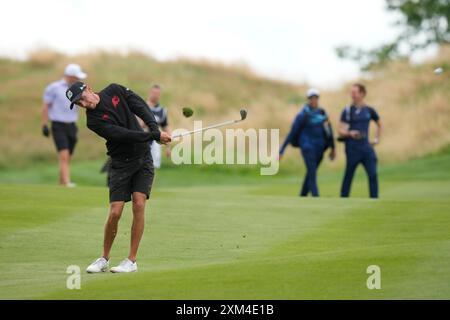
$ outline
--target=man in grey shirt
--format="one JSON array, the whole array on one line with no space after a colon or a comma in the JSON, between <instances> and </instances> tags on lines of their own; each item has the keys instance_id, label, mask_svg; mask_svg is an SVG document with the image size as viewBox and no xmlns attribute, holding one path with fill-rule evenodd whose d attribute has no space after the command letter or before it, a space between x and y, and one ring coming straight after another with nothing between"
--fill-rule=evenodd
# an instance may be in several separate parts
<instances>
[{"instance_id":1,"label":"man in grey shirt","mask_svg":"<svg viewBox=\"0 0 450 320\"><path fill-rule=\"evenodd\" d=\"M77 128L76 123L78 119L78 107L76 106L72 109L68 108L70 103L67 99L66 94L68 87L74 83L87 77L86 73L84 73L79 65L75 64L70 64L66 66L63 78L48 85L45 90L43 98L42 123L42 132L45 137L52 135L58 153L59 161L59 184L68 187L73 187L76 185L70 181L70 161L74 151L77 141ZM49 129L49 120L51 123L51 129Z\"/></svg>"}]
</instances>

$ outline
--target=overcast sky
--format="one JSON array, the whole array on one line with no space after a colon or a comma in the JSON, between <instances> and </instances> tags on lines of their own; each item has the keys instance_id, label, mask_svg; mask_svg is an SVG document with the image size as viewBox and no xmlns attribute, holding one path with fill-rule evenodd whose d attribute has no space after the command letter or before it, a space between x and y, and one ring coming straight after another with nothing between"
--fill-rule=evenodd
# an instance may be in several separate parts
<instances>
[{"instance_id":1,"label":"overcast sky","mask_svg":"<svg viewBox=\"0 0 450 320\"><path fill-rule=\"evenodd\" d=\"M354 78L358 73L358 67L349 62L344 62L336 58L334 48L343 43L369 48L395 37L396 29L391 27L396 15L385 12L385 0L279 0L273 1L225 0L106 0L42 0L36 1L15 0L4 3L0 22L1 34L0 55L23 58L29 50L38 47L48 47L69 53L89 51L96 48L125 50L132 48L149 53L161 60L172 59L180 56L211 59L228 63L245 62L260 74L298 82L307 81L314 85L322 87L336 86L344 80Z\"/></svg>"}]
</instances>

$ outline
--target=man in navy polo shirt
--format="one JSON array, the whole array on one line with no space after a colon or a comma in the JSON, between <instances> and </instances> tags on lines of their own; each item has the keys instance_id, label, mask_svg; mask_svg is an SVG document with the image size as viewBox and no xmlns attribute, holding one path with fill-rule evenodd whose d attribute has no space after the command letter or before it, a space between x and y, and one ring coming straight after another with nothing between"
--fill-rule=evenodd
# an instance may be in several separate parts
<instances>
[{"instance_id":1,"label":"man in navy polo shirt","mask_svg":"<svg viewBox=\"0 0 450 320\"><path fill-rule=\"evenodd\" d=\"M340 140L345 141L346 158L347 158L346 168L341 190L341 197L345 198L349 197L352 182L355 171L358 165L362 164L366 171L369 181L370 198L378 198L377 157L373 147L379 143L381 131L381 124L379 116L375 109L367 105L364 101L367 91L364 85L360 84L356 84L352 86L351 94L352 100L352 105L345 108L342 114L339 129ZM372 120L376 125L375 141L369 142L369 125Z\"/></svg>"}]
</instances>

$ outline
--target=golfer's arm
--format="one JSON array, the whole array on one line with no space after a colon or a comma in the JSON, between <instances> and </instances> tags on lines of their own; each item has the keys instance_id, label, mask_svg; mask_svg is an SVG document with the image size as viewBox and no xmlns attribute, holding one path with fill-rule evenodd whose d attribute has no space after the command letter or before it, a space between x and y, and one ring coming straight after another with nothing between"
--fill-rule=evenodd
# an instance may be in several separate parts
<instances>
[{"instance_id":1,"label":"golfer's arm","mask_svg":"<svg viewBox=\"0 0 450 320\"><path fill-rule=\"evenodd\" d=\"M166 133L170 134L170 129L168 125L163 127L162 126L162 131L166 132Z\"/></svg>"},{"instance_id":2,"label":"golfer's arm","mask_svg":"<svg viewBox=\"0 0 450 320\"><path fill-rule=\"evenodd\" d=\"M41 116L42 121L42 125L47 125L48 123L49 118L48 115L48 110L50 105L48 103L44 103L43 106Z\"/></svg>"},{"instance_id":3,"label":"golfer's arm","mask_svg":"<svg viewBox=\"0 0 450 320\"><path fill-rule=\"evenodd\" d=\"M126 98L129 106L132 112L140 118L145 123L148 128L153 140L160 141L160 131L155 119L153 115L145 101L137 95L130 91L128 91Z\"/></svg>"},{"instance_id":4,"label":"golfer's arm","mask_svg":"<svg viewBox=\"0 0 450 320\"><path fill-rule=\"evenodd\" d=\"M148 128L144 121L139 117L137 115L136 117L141 128L146 129Z\"/></svg>"},{"instance_id":5,"label":"golfer's arm","mask_svg":"<svg viewBox=\"0 0 450 320\"><path fill-rule=\"evenodd\" d=\"M100 124L88 124L88 128L96 133L100 136L109 141L113 141L127 143L136 143L144 142L148 141L152 139L152 135L148 132L138 131L132 130L115 125L107 123Z\"/></svg>"},{"instance_id":6,"label":"golfer's arm","mask_svg":"<svg viewBox=\"0 0 450 320\"><path fill-rule=\"evenodd\" d=\"M166 132L168 135L171 135L169 126L167 125L163 127L162 126L162 131ZM170 145L168 144L167 143L166 148L170 149Z\"/></svg>"}]
</instances>

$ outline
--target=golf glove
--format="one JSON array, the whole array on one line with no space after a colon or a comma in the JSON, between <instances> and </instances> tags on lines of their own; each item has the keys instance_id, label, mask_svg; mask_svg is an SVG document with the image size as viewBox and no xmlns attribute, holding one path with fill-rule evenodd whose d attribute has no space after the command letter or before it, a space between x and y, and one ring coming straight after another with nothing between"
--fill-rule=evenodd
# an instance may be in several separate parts
<instances>
[{"instance_id":1,"label":"golf glove","mask_svg":"<svg viewBox=\"0 0 450 320\"><path fill-rule=\"evenodd\" d=\"M43 125L42 128L42 133L45 137L49 137L50 136L50 132L48 127L47 125Z\"/></svg>"}]
</instances>

